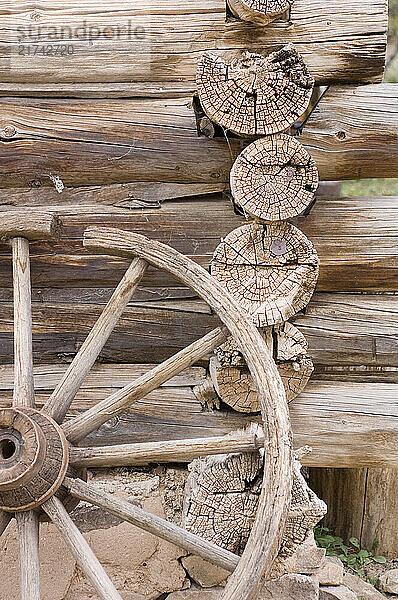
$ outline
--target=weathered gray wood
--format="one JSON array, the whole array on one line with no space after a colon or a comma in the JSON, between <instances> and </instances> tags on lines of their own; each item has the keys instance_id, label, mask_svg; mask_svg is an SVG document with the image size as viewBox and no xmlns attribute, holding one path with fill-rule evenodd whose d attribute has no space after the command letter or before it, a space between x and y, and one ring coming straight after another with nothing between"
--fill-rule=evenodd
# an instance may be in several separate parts
<instances>
[{"instance_id":1,"label":"weathered gray wood","mask_svg":"<svg viewBox=\"0 0 398 600\"><path fill-rule=\"evenodd\" d=\"M316 367L327 366L352 366L395 367L398 348L398 331L397 327L398 299L396 295L315 294L308 306L306 314L295 318L294 322L309 341L310 352ZM220 323L216 317L203 311L195 300L191 310L187 301L176 300L157 307L147 306L145 301L128 306L100 355L102 360L126 362L151 363L162 361L204 335ZM60 358L72 359L101 313L104 304L79 302L80 296L67 302L56 302L57 297L53 296L50 302L33 302L34 348L35 363L59 362ZM9 363L12 359L12 329L13 307L10 302L1 302L0 307L0 363ZM121 386L126 384L127 372L121 382Z\"/></svg>"},{"instance_id":2,"label":"weathered gray wood","mask_svg":"<svg viewBox=\"0 0 398 600\"><path fill-rule=\"evenodd\" d=\"M398 540L396 531L398 468L371 468L351 469L310 469L310 486L327 502L329 510L324 523L333 529L334 533L347 540L352 536L357 538L364 549L372 549L374 540L378 541L377 553L392 558L396 557L398 550Z\"/></svg>"},{"instance_id":3,"label":"weathered gray wood","mask_svg":"<svg viewBox=\"0 0 398 600\"><path fill-rule=\"evenodd\" d=\"M112 207L128 209L147 208L160 208L160 203L166 200L198 196L225 191L228 187L228 183L193 184L150 182L145 182L104 185L100 186L87 186L79 188L64 188L61 195L55 187L21 188L0 189L0 207L7 209L14 207L37 207L46 206L51 214L70 210L74 212L98 210L102 206Z\"/></svg>"},{"instance_id":4,"label":"weathered gray wood","mask_svg":"<svg viewBox=\"0 0 398 600\"><path fill-rule=\"evenodd\" d=\"M59 423L63 420L76 393L95 362L132 296L146 270L147 264L143 259L136 258L132 262L108 303L98 319L60 382L45 405L43 410Z\"/></svg>"},{"instance_id":5,"label":"weathered gray wood","mask_svg":"<svg viewBox=\"0 0 398 600\"><path fill-rule=\"evenodd\" d=\"M1 212L0 217L0 240L5 240L17 237L23 237L30 240L54 240L57 234L58 228L58 219L52 214L47 212L37 211L27 211L23 210Z\"/></svg>"},{"instance_id":6,"label":"weathered gray wood","mask_svg":"<svg viewBox=\"0 0 398 600\"><path fill-rule=\"evenodd\" d=\"M147 531L195 554L216 565L229 571L233 571L238 565L240 557L200 537L193 534L178 526L144 510L131 503L99 490L94 486L77 479L66 478L64 484L73 496L90 503L98 506L122 519L135 525Z\"/></svg>"},{"instance_id":7,"label":"weathered gray wood","mask_svg":"<svg viewBox=\"0 0 398 600\"><path fill-rule=\"evenodd\" d=\"M198 135L191 97L165 100L149 99L92 100L0 99L0 120L5 123L16 123L12 137L0 141L0 158L2 165L1 187L28 187L33 182L47 186L53 185L48 173L59 176L66 186L92 185L133 182L154 181L187 184L227 184L232 163L244 146L240 139L226 140L224 136L211 139ZM370 177L394 177L397 171L398 141L398 90L394 83L330 88L306 123L301 140L316 162L322 180L350 179Z\"/></svg>"},{"instance_id":8,"label":"weathered gray wood","mask_svg":"<svg viewBox=\"0 0 398 600\"><path fill-rule=\"evenodd\" d=\"M91 549L89 545L68 514L61 501L54 496L43 504L43 508L62 535L69 547L79 566L94 587L99 596L104 600L123 600Z\"/></svg>"},{"instance_id":9,"label":"weathered gray wood","mask_svg":"<svg viewBox=\"0 0 398 600\"><path fill-rule=\"evenodd\" d=\"M227 436L184 440L175 440L167 442L152 442L140 444L129 444L113 446L106 446L93 448L75 447L71 449L71 464L80 467L88 467L92 466L99 467L143 465L153 462L180 462L187 463L199 457L209 455L248 452L264 447L265 439L261 436L257 436L253 433L240 431L235 434L231 434Z\"/></svg>"},{"instance_id":10,"label":"weathered gray wood","mask_svg":"<svg viewBox=\"0 0 398 600\"><path fill-rule=\"evenodd\" d=\"M249 367L259 396L263 425L267 442L264 455L264 475L256 517L250 536L239 564L228 582L224 595L224 600L246 599L252 594L263 576L267 577L278 552L287 515L292 483L292 455L290 422L285 392L277 369L264 341L245 312L229 293L203 269L170 247L142 236L110 228L91 227L85 230L84 245L91 251L110 253L117 256L139 256L157 268L165 270L192 289L213 309L238 344ZM250 582L244 581L244 575L249 569L251 573ZM179 370L192 364L193 360L186 365L182 359L179 365ZM84 431L84 417L80 417L80 432ZM90 431L95 420L94 415L91 424ZM79 423L79 416L73 424ZM102 417L100 422L106 422Z\"/></svg>"},{"instance_id":11,"label":"weathered gray wood","mask_svg":"<svg viewBox=\"0 0 398 600\"><path fill-rule=\"evenodd\" d=\"M267 28L233 19L226 19L226 5L224 0L191 0L189 6L182 0L178 0L171 5L150 0L136 0L132 6L127 0L112 4L97 0L84 9L76 0L66 7L58 0L49 1L35 13L40 16L41 38L38 44L73 45L73 54L60 56L48 51L44 61L31 56L20 56L20 46L35 46L28 29L38 22L32 19L32 11L25 5L9 7L7 1L3 0L0 6L1 27L7 32L0 56L4 65L0 72L2 82L29 82L34 85L62 83L64 91L67 84L97 82L114 83L123 89L122 82L127 82L126 88L145 95L147 88L175 89L175 85L189 92L194 88L195 71L198 57L202 51L217 48L219 53L225 51L235 55L248 47L257 52L266 53L288 42L295 43L319 82L379 81L382 75L386 48L387 8L383 0L331 0L322 3L305 0L296 0L292 7L289 20L270 24ZM102 28L113 28L114 34L94 39L91 46L81 27L85 24ZM58 34L58 42L48 36L51 25ZM72 35L64 34L61 38L61 27L66 32L72 27Z\"/></svg>"},{"instance_id":12,"label":"weathered gray wood","mask_svg":"<svg viewBox=\"0 0 398 600\"><path fill-rule=\"evenodd\" d=\"M131 383L102 401L81 415L63 425L63 429L66 436L73 444L77 442L109 420L115 417L175 375L187 368L211 352L218 346L225 341L228 335L226 328L222 327L214 330L199 340L188 346L183 350L149 371Z\"/></svg>"},{"instance_id":13,"label":"weathered gray wood","mask_svg":"<svg viewBox=\"0 0 398 600\"><path fill-rule=\"evenodd\" d=\"M119 388L124 386L153 368L155 364L95 364L84 380L83 390L97 390L100 386L104 389ZM65 372L65 363L59 363L57 364L35 365L34 370L34 378L35 390L42 393L57 387ZM206 375L206 370L201 367L191 367L171 379L167 381L167 387L184 387L200 385L203 381ZM12 367L6 366L0 366L0 391L8 391L12 390L13 384L13 372Z\"/></svg>"},{"instance_id":14,"label":"weathered gray wood","mask_svg":"<svg viewBox=\"0 0 398 600\"><path fill-rule=\"evenodd\" d=\"M368 382L360 369L354 381L348 380L355 376L348 369L346 382L341 371L310 380L304 392L289 405L293 428L295 449L309 444L315 451L303 457L303 463L316 466L356 468L354 466L398 467L397 444L398 440L397 385L383 380L383 373L377 373L377 380ZM177 377L141 400L124 414L113 420L86 438L87 445L104 446L110 444L141 443L164 443L170 440L210 438L222 436L243 428L253 421L253 417L230 411L224 407L219 411L205 411L191 388L205 381L205 369L198 368L193 376ZM72 403L70 415L88 409L149 369L152 365L97 365L93 369ZM36 367L36 402L39 407L45 402L51 390L61 378L65 367L59 364ZM0 367L0 407L10 406L12 401L12 367Z\"/></svg>"},{"instance_id":15,"label":"weathered gray wood","mask_svg":"<svg viewBox=\"0 0 398 600\"><path fill-rule=\"evenodd\" d=\"M265 0L259 2L255 0L227 0L227 4L231 11L237 18L250 22L266 25L273 21L279 17L282 17L283 13L289 10L294 0L280 0L270 3L270 4Z\"/></svg>"},{"instance_id":16,"label":"weathered gray wood","mask_svg":"<svg viewBox=\"0 0 398 600\"><path fill-rule=\"evenodd\" d=\"M35 407L33 376L32 327L30 263L29 242L26 238L16 237L11 240L12 247L13 269L14 342L14 406Z\"/></svg>"},{"instance_id":17,"label":"weathered gray wood","mask_svg":"<svg viewBox=\"0 0 398 600\"><path fill-rule=\"evenodd\" d=\"M34 273L35 288L84 288L115 287L123 275L130 261L106 257L92 257L82 253L82 237L84 228L89 225L119 226L123 221L123 228L155 237L189 256L207 268L213 253L221 238L246 221L233 213L231 203L220 195L174 202L165 202L160 209L139 209L130 211L98 205L107 197L124 200L119 186L106 186L105 190L80 188L74 192L72 206L67 195L65 205L59 204L63 196L59 193L56 205L53 191L49 187L46 195L36 196L34 189L27 194L33 201L55 202L52 207L46 204L46 208L61 216L63 225L61 238L58 244L35 244L31 250L32 269ZM396 291L398 263L396 253L398 233L398 218L397 197L376 198L318 199L310 215L298 218L295 223L315 245L321 261L320 277L317 290L322 291ZM150 268L142 283L143 288L172 288L179 284L168 275ZM0 280L3 287L11 287L9 249L0 247ZM8 190L0 190L0 202L7 200ZM212 217L203 228L203 218L211 209ZM92 204L86 206L87 194L91 194ZM49 291L43 290L43 295L36 299L44 300ZM51 298L55 298L56 290L51 289ZM82 195L82 205L78 203L78 195ZM4 289L0 287L0 294L4 294ZM329 227L333 221L333 232ZM73 294L72 302L78 297Z\"/></svg>"},{"instance_id":18,"label":"weathered gray wood","mask_svg":"<svg viewBox=\"0 0 398 600\"><path fill-rule=\"evenodd\" d=\"M39 515L34 510L15 514L18 528L19 544L20 574L21 600L41 600L40 589L40 569L39 546Z\"/></svg>"}]
</instances>

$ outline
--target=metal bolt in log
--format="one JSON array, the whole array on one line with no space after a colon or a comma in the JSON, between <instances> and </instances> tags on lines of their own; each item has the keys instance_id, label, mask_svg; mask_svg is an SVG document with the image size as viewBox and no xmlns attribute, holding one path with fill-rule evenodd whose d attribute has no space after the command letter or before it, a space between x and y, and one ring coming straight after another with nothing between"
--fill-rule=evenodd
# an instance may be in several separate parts
<instances>
[{"instance_id":1,"label":"metal bolt in log","mask_svg":"<svg viewBox=\"0 0 398 600\"><path fill-rule=\"evenodd\" d=\"M263 25L266 25L273 21L288 10L292 4L294 0L227 0L227 3L232 13L237 17L243 20Z\"/></svg>"},{"instance_id":2,"label":"metal bolt in log","mask_svg":"<svg viewBox=\"0 0 398 600\"><path fill-rule=\"evenodd\" d=\"M220 57L208 52L204 53L198 65L196 80L200 99L203 109L209 118L223 127L240 135L268 135L286 130L303 114L309 105L314 83L301 56L291 43L281 49L266 56L245 52L240 59L229 65Z\"/></svg>"},{"instance_id":3,"label":"metal bolt in log","mask_svg":"<svg viewBox=\"0 0 398 600\"><path fill-rule=\"evenodd\" d=\"M285 221L266 224L251 223L235 229L219 244L214 253L211 265L211 274L224 285L251 317L257 327L277 324L287 320L307 305L315 289L319 270L319 260L313 245L300 230Z\"/></svg>"},{"instance_id":4,"label":"metal bolt in log","mask_svg":"<svg viewBox=\"0 0 398 600\"><path fill-rule=\"evenodd\" d=\"M237 411L247 413L258 412L260 408L259 399L250 372L242 355L233 339L229 338L226 343L216 350L216 355L210 359L210 374L215 388L221 400ZM303 334L290 323L286 322L282 324L267 328L263 333L271 354L273 355L284 386L288 402L292 401L305 387L313 371L313 361L307 356L308 345Z\"/></svg>"},{"instance_id":5,"label":"metal bolt in log","mask_svg":"<svg viewBox=\"0 0 398 600\"><path fill-rule=\"evenodd\" d=\"M298 140L286 134L276 134L255 141L245 148L236 160L232 168L230 178L231 189L235 202L247 215L265 221L280 221L299 215L308 207L313 200L315 192L318 186L318 170L311 156Z\"/></svg>"}]
</instances>

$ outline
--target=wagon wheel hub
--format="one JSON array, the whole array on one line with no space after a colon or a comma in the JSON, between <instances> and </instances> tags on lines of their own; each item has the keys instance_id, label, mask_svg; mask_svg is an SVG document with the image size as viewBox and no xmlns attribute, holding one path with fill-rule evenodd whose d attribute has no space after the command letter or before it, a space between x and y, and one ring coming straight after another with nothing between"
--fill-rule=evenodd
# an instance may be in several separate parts
<instances>
[{"instance_id":1,"label":"wagon wheel hub","mask_svg":"<svg viewBox=\"0 0 398 600\"><path fill-rule=\"evenodd\" d=\"M31 408L12 408L0 410L0 509L10 512L20 512L36 508L55 494L64 479L68 465L69 456L66 438L61 429L51 418L35 409Z\"/></svg>"}]
</instances>

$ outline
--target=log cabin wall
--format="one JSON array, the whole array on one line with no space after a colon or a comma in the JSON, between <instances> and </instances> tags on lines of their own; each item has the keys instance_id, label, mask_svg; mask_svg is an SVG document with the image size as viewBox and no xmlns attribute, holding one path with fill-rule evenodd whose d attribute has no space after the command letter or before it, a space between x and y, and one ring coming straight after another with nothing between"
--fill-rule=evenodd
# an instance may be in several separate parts
<instances>
[{"instance_id":1,"label":"log cabin wall","mask_svg":"<svg viewBox=\"0 0 398 600\"><path fill-rule=\"evenodd\" d=\"M203 51L208 50L233 58L246 49L264 54L292 41L304 58L317 84L330 86L302 127L294 130L318 164L321 180L396 176L398 169L398 85L382 83L386 46L387 12L386 1L334 0L323 2L296 0L289 14L266 27L241 21L228 14L224 0L161 1L109 2L94 0L83 10L79 1L48 0L36 8L22 4L13 8L0 0L0 25L7 33L0 46L0 211L41 207L60 216L62 227L59 243L36 243L32 245L33 327L38 401L43 401L56 384L127 267L127 260L90 256L82 247L82 233L88 224L116 226L162 240L206 267L220 238L245 221L234 212L228 196L229 171L235 158L248 141L234 137L200 135L194 98L196 65ZM309 341L316 369L308 388L290 405L296 446L310 444L315 451L306 458L308 466L333 468L332 477L317 469L311 479L330 501L332 521L345 505L344 534L357 534L368 546L376 535L382 544L380 551L397 555L398 540L388 535L387 512L396 520L394 480L397 466L397 268L398 209L395 197L378 198L318 198L310 214L294 220L318 249L322 268L316 293L306 312L293 319ZM72 406L73 412L88 407L141 372L190 343L214 326L216 320L206 305L166 275L150 269L101 355L100 359ZM205 363L140 402L137 409L91 435L90 442L170 439L223 434L247 422L248 418L225 408L206 413L198 398L198 387L206 381ZM11 265L7 246L0 246L0 403L9 404L12 394L12 304ZM18 48L35 46L29 26L40 25L46 36L50 27L73 33L61 42L74 48L71 55L33 57ZM82 39L75 30L83 24L113 29L133 23L132 30L94 40ZM385 490L381 512L371 498L380 486ZM349 509L346 500L356 488L359 501ZM335 498L336 480L347 496Z\"/></svg>"}]
</instances>

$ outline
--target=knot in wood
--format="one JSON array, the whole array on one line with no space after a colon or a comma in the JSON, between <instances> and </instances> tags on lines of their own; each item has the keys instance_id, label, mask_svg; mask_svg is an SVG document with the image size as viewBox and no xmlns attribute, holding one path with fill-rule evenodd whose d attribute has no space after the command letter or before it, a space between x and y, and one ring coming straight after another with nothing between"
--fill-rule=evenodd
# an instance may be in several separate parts
<instances>
[{"instance_id":1,"label":"knot in wood","mask_svg":"<svg viewBox=\"0 0 398 600\"><path fill-rule=\"evenodd\" d=\"M7 125L0 131L1 137L8 139L12 138L16 133L16 130L14 126L12 125Z\"/></svg>"},{"instance_id":2,"label":"knot in wood","mask_svg":"<svg viewBox=\"0 0 398 600\"><path fill-rule=\"evenodd\" d=\"M68 464L68 444L59 426L49 417L35 409L27 408L0 409L0 509L9 512L19 512L34 509L51 497L59 488L64 478Z\"/></svg>"}]
</instances>

